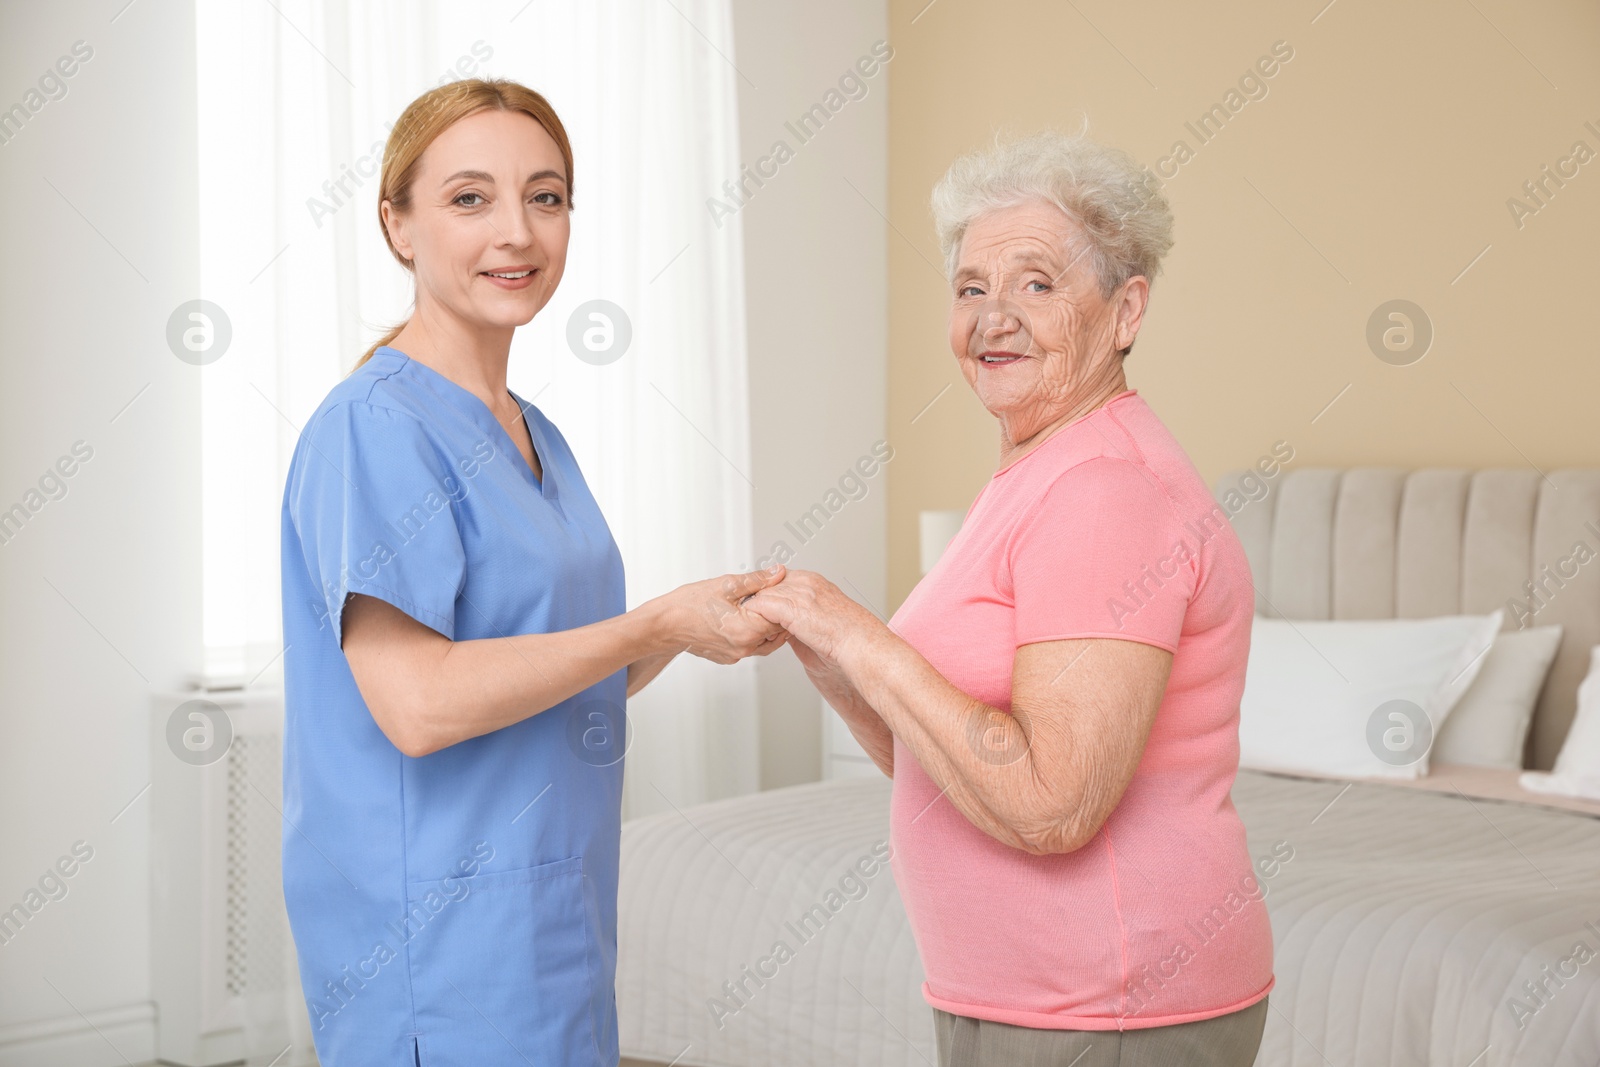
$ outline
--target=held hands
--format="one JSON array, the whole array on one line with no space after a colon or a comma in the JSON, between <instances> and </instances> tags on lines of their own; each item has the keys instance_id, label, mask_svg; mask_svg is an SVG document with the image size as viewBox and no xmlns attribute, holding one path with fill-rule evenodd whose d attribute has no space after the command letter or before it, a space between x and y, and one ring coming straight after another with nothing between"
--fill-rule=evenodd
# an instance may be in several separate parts
<instances>
[{"instance_id":1,"label":"held hands","mask_svg":"<svg viewBox=\"0 0 1600 1067\"><path fill-rule=\"evenodd\" d=\"M719 664L731 664L751 655L766 656L782 647L788 636L783 626L745 607L744 603L754 595L784 580L785 571L781 564L770 570L727 575L682 586L661 598L674 647Z\"/></svg>"},{"instance_id":2,"label":"held hands","mask_svg":"<svg viewBox=\"0 0 1600 1067\"><path fill-rule=\"evenodd\" d=\"M780 564L769 570L734 574L685 585L659 599L674 647L720 664L730 664L752 655L767 656L788 642L814 681L838 680L837 655L844 642L863 627L882 626L875 616L820 575L809 571L788 571Z\"/></svg>"},{"instance_id":3,"label":"held hands","mask_svg":"<svg viewBox=\"0 0 1600 1067\"><path fill-rule=\"evenodd\" d=\"M773 623L784 626L789 635L788 641L815 688L840 712L861 704L858 692L838 660L839 651L854 638L881 624L877 618L823 577L810 571L790 571L782 583L768 586L748 601L747 608Z\"/></svg>"},{"instance_id":4,"label":"held hands","mask_svg":"<svg viewBox=\"0 0 1600 1067\"><path fill-rule=\"evenodd\" d=\"M831 669L846 641L864 628L882 625L872 613L838 589L834 584L814 571L791 570L780 583L768 584L747 601L746 610L784 629L790 635L789 642L808 671L814 674Z\"/></svg>"}]
</instances>

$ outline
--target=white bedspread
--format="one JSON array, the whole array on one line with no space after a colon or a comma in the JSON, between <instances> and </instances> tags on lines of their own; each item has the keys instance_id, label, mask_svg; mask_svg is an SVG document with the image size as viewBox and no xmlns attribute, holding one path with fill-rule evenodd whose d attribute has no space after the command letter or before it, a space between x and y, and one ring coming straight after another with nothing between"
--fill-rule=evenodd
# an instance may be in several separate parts
<instances>
[{"instance_id":1,"label":"white bedspread","mask_svg":"<svg viewBox=\"0 0 1600 1067\"><path fill-rule=\"evenodd\" d=\"M1337 1064L1364 1067L1596 1067L1600 1048L1600 817L1390 784L1318 781L1241 770L1233 794L1257 858L1285 841L1294 855L1267 884L1277 979L1257 1067ZM919 994L923 975L902 906L886 865L870 878L850 879L850 872L871 868L888 835L888 779L860 779L798 786L632 821L623 828L617 990L624 1056L703 1067L784 1067L936 1064L930 1009ZM1523 983L1544 984L1537 999Z\"/></svg>"}]
</instances>

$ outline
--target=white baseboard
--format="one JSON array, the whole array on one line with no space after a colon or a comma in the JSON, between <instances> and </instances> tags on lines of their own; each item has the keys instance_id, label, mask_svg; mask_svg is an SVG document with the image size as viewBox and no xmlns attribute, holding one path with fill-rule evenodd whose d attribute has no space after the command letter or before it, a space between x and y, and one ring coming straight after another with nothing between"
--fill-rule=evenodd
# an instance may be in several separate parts
<instances>
[{"instance_id":1,"label":"white baseboard","mask_svg":"<svg viewBox=\"0 0 1600 1067\"><path fill-rule=\"evenodd\" d=\"M154 1062L156 1053L155 1006L149 1001L90 1012L11 1024L0 1028L0 1067L123 1067Z\"/></svg>"}]
</instances>

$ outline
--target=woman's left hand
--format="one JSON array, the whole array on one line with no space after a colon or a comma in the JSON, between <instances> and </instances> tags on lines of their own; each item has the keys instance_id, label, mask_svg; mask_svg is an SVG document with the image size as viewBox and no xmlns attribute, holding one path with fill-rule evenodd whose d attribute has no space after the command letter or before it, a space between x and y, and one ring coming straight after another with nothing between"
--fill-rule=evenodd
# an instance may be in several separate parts
<instances>
[{"instance_id":1,"label":"woman's left hand","mask_svg":"<svg viewBox=\"0 0 1600 1067\"><path fill-rule=\"evenodd\" d=\"M763 590L744 602L744 606L787 631L825 660L834 660L848 638L865 627L882 627L877 617L818 573L801 570L790 570L782 581Z\"/></svg>"}]
</instances>

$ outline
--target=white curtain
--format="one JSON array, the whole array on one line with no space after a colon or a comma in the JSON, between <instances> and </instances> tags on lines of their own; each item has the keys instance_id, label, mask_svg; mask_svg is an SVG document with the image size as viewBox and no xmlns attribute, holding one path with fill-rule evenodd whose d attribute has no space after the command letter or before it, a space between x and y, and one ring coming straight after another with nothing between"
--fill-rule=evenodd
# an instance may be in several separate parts
<instances>
[{"instance_id":1,"label":"white curtain","mask_svg":"<svg viewBox=\"0 0 1600 1067\"><path fill-rule=\"evenodd\" d=\"M739 169L731 17L728 0L612 0L588 5L551 0L390 4L375 0L198 0L202 292L213 343L228 330L228 348L203 366L204 602L208 673L263 685L281 683L279 518L286 466L304 421L383 328L402 319L410 309L411 280L384 248L376 213L377 174L388 129L411 100L439 82L469 76L513 78L543 93L560 114L573 142L575 208L567 271L551 303L514 339L508 384L550 416L567 437L622 549L630 608L677 585L751 565L749 432L741 226L737 216L714 221L705 204ZM724 668L684 655L629 705L633 736L626 763L624 815L630 817L756 790L758 752L753 663ZM567 321L579 304L609 300L629 316L633 339L623 358L604 366L580 360L567 345ZM252 1061L265 1063L278 1053L286 1015L297 1047L305 1038L303 1008L292 988L286 1001L260 989L247 997Z\"/></svg>"},{"instance_id":2,"label":"white curtain","mask_svg":"<svg viewBox=\"0 0 1600 1067\"><path fill-rule=\"evenodd\" d=\"M561 116L574 143L575 208L567 272L552 302L516 335L509 385L551 417L568 438L622 549L631 607L680 584L751 565L749 437L740 221L737 215L714 221L705 204L738 169L732 34L728 0L617 0L579 5L555 0L389 4L371 0L199 0L203 298L220 306L232 328L229 349L204 367L205 625L211 670L269 682L282 670L277 522L287 463L303 421L381 331L408 313L412 281L385 249L376 216L377 169L388 128L413 98L442 80L471 75L511 77L545 94ZM718 667L685 655L631 704L636 734L628 755L627 813L637 815L756 789L754 666ZM616 303L632 321L632 344L617 362L595 366L576 357L567 345L567 321L576 307L596 298Z\"/></svg>"},{"instance_id":3,"label":"white curtain","mask_svg":"<svg viewBox=\"0 0 1600 1067\"><path fill-rule=\"evenodd\" d=\"M409 313L412 282L384 248L376 213L377 174L388 129L411 100L439 82L469 76L513 78L543 93L560 114L573 142L575 208L567 271L551 303L515 336L509 386L544 411L565 433L622 548L630 608L677 585L750 566L750 468L741 230L738 216L714 221L705 204L739 170L731 18L728 0L551 0L391 4L373 0L198 0L202 275L213 339L230 330L229 348L203 367L204 596L207 671L265 685L281 680L279 514L287 463L304 420L384 328ZM684 655L629 705L634 734L626 764L624 815L630 817L751 791L758 788L754 664L720 667ZM595 366L576 357L567 344L567 321L577 306L596 298L619 305L632 323L632 344L617 362Z\"/></svg>"}]
</instances>

